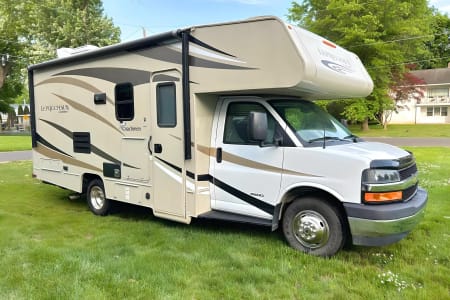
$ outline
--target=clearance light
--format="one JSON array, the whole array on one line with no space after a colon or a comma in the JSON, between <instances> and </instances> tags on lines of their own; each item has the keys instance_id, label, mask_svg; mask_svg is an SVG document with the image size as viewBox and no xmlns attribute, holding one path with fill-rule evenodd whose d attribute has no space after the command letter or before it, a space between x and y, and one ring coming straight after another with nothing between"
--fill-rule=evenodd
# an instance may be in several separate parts
<instances>
[{"instance_id":1,"label":"clearance light","mask_svg":"<svg viewBox=\"0 0 450 300\"><path fill-rule=\"evenodd\" d=\"M324 42L322 43L330 47L335 48L336 48L336 45L326 40L321 41Z\"/></svg>"},{"instance_id":2,"label":"clearance light","mask_svg":"<svg viewBox=\"0 0 450 300\"><path fill-rule=\"evenodd\" d=\"M369 203L380 203L384 202L401 201L402 199L402 191L396 191L392 192L379 192L375 193L367 192L364 195L364 200Z\"/></svg>"}]
</instances>

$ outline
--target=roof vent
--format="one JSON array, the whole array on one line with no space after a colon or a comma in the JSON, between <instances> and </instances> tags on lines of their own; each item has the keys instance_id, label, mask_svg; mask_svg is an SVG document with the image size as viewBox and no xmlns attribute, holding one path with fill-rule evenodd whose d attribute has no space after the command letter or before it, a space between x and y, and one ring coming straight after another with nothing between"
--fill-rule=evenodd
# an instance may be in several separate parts
<instances>
[{"instance_id":1,"label":"roof vent","mask_svg":"<svg viewBox=\"0 0 450 300\"><path fill-rule=\"evenodd\" d=\"M74 55L83 53L94 50L99 48L99 47L92 45L87 45L83 46L75 48L61 48L57 49L57 57L60 58L66 57Z\"/></svg>"}]
</instances>

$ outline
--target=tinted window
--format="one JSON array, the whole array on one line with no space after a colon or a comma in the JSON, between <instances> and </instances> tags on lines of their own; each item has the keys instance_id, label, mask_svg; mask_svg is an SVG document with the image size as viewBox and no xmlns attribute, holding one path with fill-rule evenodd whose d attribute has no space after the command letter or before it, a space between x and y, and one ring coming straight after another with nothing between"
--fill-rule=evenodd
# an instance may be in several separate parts
<instances>
[{"instance_id":1,"label":"tinted window","mask_svg":"<svg viewBox=\"0 0 450 300\"><path fill-rule=\"evenodd\" d=\"M115 90L115 98L116 116L117 120L122 121L132 120L134 117L134 108L133 85L130 83L122 83L116 85Z\"/></svg>"},{"instance_id":2,"label":"tinted window","mask_svg":"<svg viewBox=\"0 0 450 300\"><path fill-rule=\"evenodd\" d=\"M274 139L276 125L276 121L274 119L266 110L262 105L255 103L231 103L228 107L225 125L223 141L226 144L260 145L259 143L249 139L248 130L248 117L250 112L263 112L267 114L268 122L268 133L265 143L272 143Z\"/></svg>"}]
</instances>

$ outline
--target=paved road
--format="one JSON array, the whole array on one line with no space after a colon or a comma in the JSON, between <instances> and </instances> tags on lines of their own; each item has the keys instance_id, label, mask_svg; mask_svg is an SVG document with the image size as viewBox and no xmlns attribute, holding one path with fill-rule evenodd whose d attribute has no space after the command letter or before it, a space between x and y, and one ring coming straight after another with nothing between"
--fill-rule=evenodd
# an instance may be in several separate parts
<instances>
[{"instance_id":1,"label":"paved road","mask_svg":"<svg viewBox=\"0 0 450 300\"><path fill-rule=\"evenodd\" d=\"M375 137L377 138L369 137L362 138L367 141L380 142L390 144L396 146L409 146L430 147L450 147L450 138L416 138L394 137Z\"/></svg>"},{"instance_id":2,"label":"paved road","mask_svg":"<svg viewBox=\"0 0 450 300\"><path fill-rule=\"evenodd\" d=\"M12 152L0 152L0 162L16 161L23 160L31 160L32 158L32 152L30 151L14 151Z\"/></svg>"}]
</instances>

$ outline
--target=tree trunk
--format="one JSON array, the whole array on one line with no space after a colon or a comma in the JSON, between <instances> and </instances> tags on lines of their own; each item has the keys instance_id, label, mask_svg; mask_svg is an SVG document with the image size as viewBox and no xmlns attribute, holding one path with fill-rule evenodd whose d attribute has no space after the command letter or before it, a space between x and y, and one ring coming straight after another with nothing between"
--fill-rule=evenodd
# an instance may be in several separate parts
<instances>
[{"instance_id":1,"label":"tree trunk","mask_svg":"<svg viewBox=\"0 0 450 300\"><path fill-rule=\"evenodd\" d=\"M361 130L364 131L368 131L369 129L369 121L367 117L361 124Z\"/></svg>"}]
</instances>

